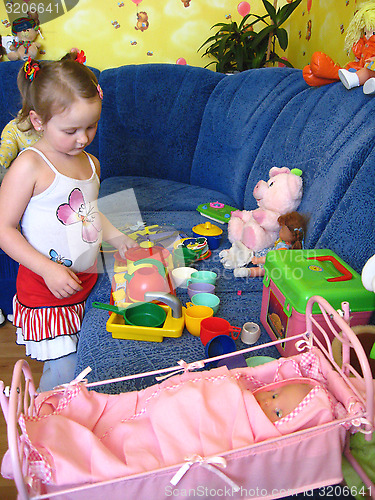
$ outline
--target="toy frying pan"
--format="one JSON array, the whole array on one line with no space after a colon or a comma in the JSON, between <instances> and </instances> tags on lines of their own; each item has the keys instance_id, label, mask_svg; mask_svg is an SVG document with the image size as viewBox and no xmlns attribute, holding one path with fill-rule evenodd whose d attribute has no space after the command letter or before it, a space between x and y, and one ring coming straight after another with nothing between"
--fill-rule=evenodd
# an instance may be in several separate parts
<instances>
[{"instance_id":1,"label":"toy frying pan","mask_svg":"<svg viewBox=\"0 0 375 500\"><path fill-rule=\"evenodd\" d=\"M142 302L130 305L126 308L120 308L113 305L97 302L93 302L93 307L111 311L123 316L125 324L136 326L155 327L153 328L161 327L164 323L166 319L166 313L163 308L156 304L148 302Z\"/></svg>"}]
</instances>

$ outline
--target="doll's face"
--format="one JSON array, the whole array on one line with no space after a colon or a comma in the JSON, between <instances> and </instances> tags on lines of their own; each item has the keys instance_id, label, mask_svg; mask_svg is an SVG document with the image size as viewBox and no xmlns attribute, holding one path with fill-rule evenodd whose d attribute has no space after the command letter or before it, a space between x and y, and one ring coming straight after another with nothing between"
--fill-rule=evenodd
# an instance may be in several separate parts
<instances>
[{"instance_id":1,"label":"doll's face","mask_svg":"<svg viewBox=\"0 0 375 500\"><path fill-rule=\"evenodd\" d=\"M279 235L280 239L286 242L294 242L294 234L289 230L287 226L281 226L279 231Z\"/></svg>"},{"instance_id":2,"label":"doll's face","mask_svg":"<svg viewBox=\"0 0 375 500\"><path fill-rule=\"evenodd\" d=\"M27 29L17 33L17 36L20 41L33 42L35 39L37 35L37 33L34 28L31 28Z\"/></svg>"},{"instance_id":3,"label":"doll's face","mask_svg":"<svg viewBox=\"0 0 375 500\"><path fill-rule=\"evenodd\" d=\"M365 28L364 34L367 39L368 39L372 36L375 35L375 31L372 30L374 29Z\"/></svg>"},{"instance_id":4,"label":"doll's face","mask_svg":"<svg viewBox=\"0 0 375 500\"><path fill-rule=\"evenodd\" d=\"M255 393L254 396L266 416L273 422L274 422L284 417L294 410L298 405L310 391L313 387L309 384L305 383L290 383L292 384L283 385L270 391L264 390L260 390Z\"/></svg>"}]
</instances>

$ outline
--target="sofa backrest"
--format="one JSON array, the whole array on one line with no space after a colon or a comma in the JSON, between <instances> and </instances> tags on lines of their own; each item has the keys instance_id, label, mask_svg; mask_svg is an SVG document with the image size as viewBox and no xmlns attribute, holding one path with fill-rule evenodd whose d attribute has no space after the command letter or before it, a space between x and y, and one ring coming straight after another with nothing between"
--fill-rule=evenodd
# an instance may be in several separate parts
<instances>
[{"instance_id":1,"label":"sofa backrest","mask_svg":"<svg viewBox=\"0 0 375 500\"><path fill-rule=\"evenodd\" d=\"M102 71L100 78L100 83L104 94L102 115L99 125L101 172L101 179L118 175L129 175L164 178L189 183L192 162L200 129L202 116L208 99L215 87L225 75L195 67L167 64L146 64L144 65L131 65Z\"/></svg>"},{"instance_id":2,"label":"sofa backrest","mask_svg":"<svg viewBox=\"0 0 375 500\"><path fill-rule=\"evenodd\" d=\"M302 78L295 78L292 73L271 68L266 70L253 70L226 76L215 88L206 106L193 164L191 178L191 183L217 189L231 196L235 201L238 208L253 208L253 199L248 199L247 186L254 186L263 177L259 167L254 170L254 163L276 119L292 98L306 87ZM279 155L281 151L277 148L274 155ZM268 174L269 166L264 169Z\"/></svg>"},{"instance_id":3,"label":"sofa backrest","mask_svg":"<svg viewBox=\"0 0 375 500\"><path fill-rule=\"evenodd\" d=\"M227 77L218 84L207 104L203 119L192 169L191 182L206 187L213 187L232 196L237 202L237 207L249 210L256 208L256 201L253 196L253 189L260 179L267 179L271 166L297 168L303 170L304 194L298 211L306 214L309 219L306 248L330 248L357 270L361 270L367 258L375 252L375 228L374 222L375 200L374 192L375 166L375 144L372 124L375 110L375 96L364 96L362 87L348 91L340 82L322 87L310 87L303 81L301 70L284 68L267 68L250 71Z\"/></svg>"},{"instance_id":4,"label":"sofa backrest","mask_svg":"<svg viewBox=\"0 0 375 500\"><path fill-rule=\"evenodd\" d=\"M0 62L0 131L2 131L6 124L11 120L16 117L17 113L21 107L22 103L20 94L17 85L17 75L23 63L24 62L18 61L9 62Z\"/></svg>"}]
</instances>

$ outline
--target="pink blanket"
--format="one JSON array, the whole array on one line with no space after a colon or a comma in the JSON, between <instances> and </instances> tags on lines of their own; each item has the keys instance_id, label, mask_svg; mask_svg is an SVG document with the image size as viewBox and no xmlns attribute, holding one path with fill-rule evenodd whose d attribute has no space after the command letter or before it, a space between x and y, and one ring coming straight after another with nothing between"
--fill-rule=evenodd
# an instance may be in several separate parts
<instances>
[{"instance_id":1,"label":"pink blanket","mask_svg":"<svg viewBox=\"0 0 375 500\"><path fill-rule=\"evenodd\" d=\"M263 413L251 392L244 389L236 378L228 376L228 370L224 367L208 372L189 373L175 376L145 390L117 395L107 395L88 390L81 384L64 393L52 394L39 405L39 418L25 419L25 429L31 442L46 463L42 474L47 482L51 481L56 484L79 483L109 479L146 471L183 462L185 458L195 454L209 456L240 447L272 437L281 435Z\"/></svg>"}]
</instances>

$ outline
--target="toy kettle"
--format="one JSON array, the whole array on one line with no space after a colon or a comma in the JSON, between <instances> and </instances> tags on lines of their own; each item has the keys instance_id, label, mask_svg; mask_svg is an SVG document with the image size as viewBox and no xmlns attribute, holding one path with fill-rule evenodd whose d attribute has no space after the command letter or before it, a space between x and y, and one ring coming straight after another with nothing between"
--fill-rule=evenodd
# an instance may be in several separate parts
<instances>
[{"instance_id":1,"label":"toy kettle","mask_svg":"<svg viewBox=\"0 0 375 500\"><path fill-rule=\"evenodd\" d=\"M192 228L193 233L198 236L204 236L207 240L208 245L211 250L217 249L219 247L223 230L217 226L208 221L197 225Z\"/></svg>"}]
</instances>

